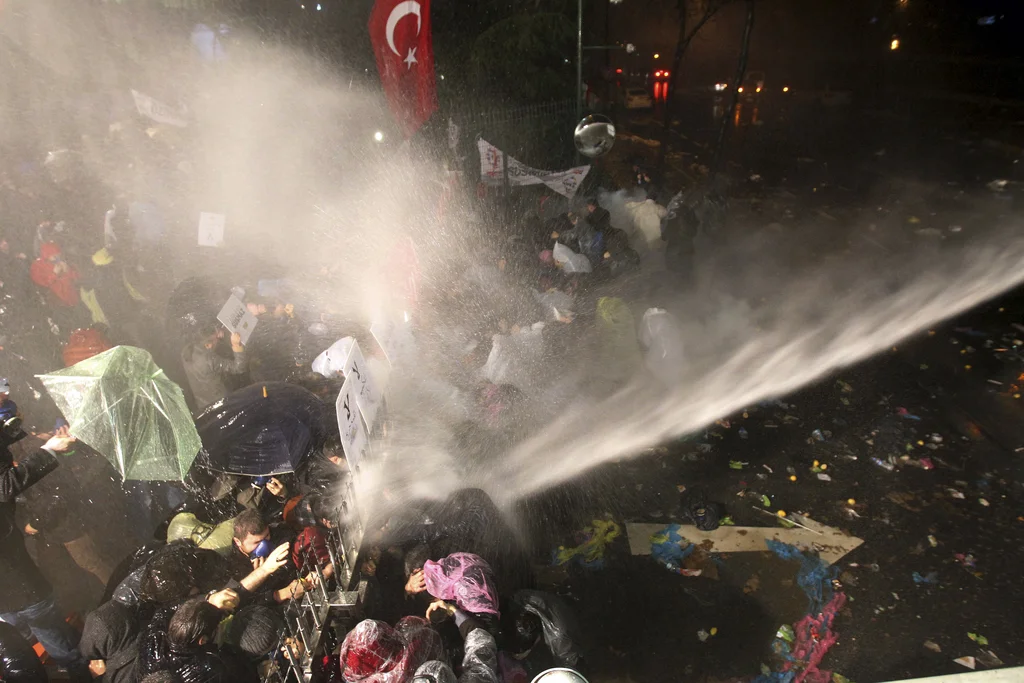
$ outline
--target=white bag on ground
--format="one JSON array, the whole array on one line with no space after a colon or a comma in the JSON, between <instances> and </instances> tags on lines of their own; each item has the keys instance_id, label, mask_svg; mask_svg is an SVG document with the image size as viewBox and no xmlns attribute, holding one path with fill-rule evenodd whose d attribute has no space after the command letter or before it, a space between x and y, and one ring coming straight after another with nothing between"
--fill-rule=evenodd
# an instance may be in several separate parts
<instances>
[{"instance_id":1,"label":"white bag on ground","mask_svg":"<svg viewBox=\"0 0 1024 683\"><path fill-rule=\"evenodd\" d=\"M589 260L586 256L577 253L568 247L560 243L556 243L553 249L553 257L556 262L562 265L564 272L569 273L588 273L592 272L592 267Z\"/></svg>"},{"instance_id":2,"label":"white bag on ground","mask_svg":"<svg viewBox=\"0 0 1024 683\"><path fill-rule=\"evenodd\" d=\"M666 382L674 383L681 377L684 366L683 343L682 331L675 317L663 309L651 308L644 312L639 331L639 341L644 353L644 363L649 372Z\"/></svg>"},{"instance_id":3,"label":"white bag on ground","mask_svg":"<svg viewBox=\"0 0 1024 683\"><path fill-rule=\"evenodd\" d=\"M534 290L533 293L534 298L543 310L546 319L550 321L555 321L560 316L564 318L567 313L574 312L575 305L574 298L570 295L557 289L553 289L542 293Z\"/></svg>"},{"instance_id":4,"label":"white bag on ground","mask_svg":"<svg viewBox=\"0 0 1024 683\"><path fill-rule=\"evenodd\" d=\"M532 385L543 379L544 367L544 340L541 334L545 323L539 322L529 328L510 335L495 334L492 339L492 348L487 360L481 371L482 376L495 385L509 384L527 392Z\"/></svg>"}]
</instances>

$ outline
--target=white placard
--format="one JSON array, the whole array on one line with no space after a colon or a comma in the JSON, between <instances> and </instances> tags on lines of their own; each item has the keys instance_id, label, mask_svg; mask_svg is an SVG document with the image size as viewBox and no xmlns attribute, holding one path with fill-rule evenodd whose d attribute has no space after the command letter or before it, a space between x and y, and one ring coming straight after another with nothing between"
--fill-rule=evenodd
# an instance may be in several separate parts
<instances>
[{"instance_id":1,"label":"white placard","mask_svg":"<svg viewBox=\"0 0 1024 683\"><path fill-rule=\"evenodd\" d=\"M357 342L353 342L352 347L344 366L343 373L347 381L352 381L358 407L364 418L368 434L372 434L374 429L374 421L382 399L382 393L380 385L373 376L370 368L361 352Z\"/></svg>"},{"instance_id":2,"label":"white placard","mask_svg":"<svg viewBox=\"0 0 1024 683\"><path fill-rule=\"evenodd\" d=\"M503 160L504 154L501 150L480 138L478 144L481 168L481 180L488 185L500 185L504 183L507 175L507 182L512 186L519 186L543 184L558 193L570 199L574 197L578 188L589 172L590 166L581 166L558 172L546 171L529 167L509 156L507 162Z\"/></svg>"},{"instance_id":3,"label":"white placard","mask_svg":"<svg viewBox=\"0 0 1024 683\"><path fill-rule=\"evenodd\" d=\"M342 444L350 470L357 473L359 465L366 457L369 445L369 440L361 419L356 396L355 382L352 377L347 377L336 400L336 412Z\"/></svg>"},{"instance_id":4,"label":"white placard","mask_svg":"<svg viewBox=\"0 0 1024 683\"><path fill-rule=\"evenodd\" d=\"M198 242L199 246L219 247L223 246L224 240L226 219L225 215L221 214L205 212L200 213L198 228Z\"/></svg>"},{"instance_id":5,"label":"white placard","mask_svg":"<svg viewBox=\"0 0 1024 683\"><path fill-rule=\"evenodd\" d=\"M230 332L239 334L243 345L247 343L258 321L241 300L232 294L216 317Z\"/></svg>"},{"instance_id":6,"label":"white placard","mask_svg":"<svg viewBox=\"0 0 1024 683\"><path fill-rule=\"evenodd\" d=\"M187 127L188 123L185 112L169 106L149 96L132 89L131 92L138 111L142 115L160 123L181 127Z\"/></svg>"}]
</instances>

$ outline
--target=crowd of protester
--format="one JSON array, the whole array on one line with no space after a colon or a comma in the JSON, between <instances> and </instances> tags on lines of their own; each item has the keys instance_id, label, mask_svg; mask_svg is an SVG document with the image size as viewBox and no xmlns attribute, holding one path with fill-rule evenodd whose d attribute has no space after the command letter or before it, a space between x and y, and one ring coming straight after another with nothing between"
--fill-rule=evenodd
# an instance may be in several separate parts
<instances>
[{"instance_id":1,"label":"crowd of protester","mask_svg":"<svg viewBox=\"0 0 1024 683\"><path fill-rule=\"evenodd\" d=\"M264 281L241 295L259 323L245 345L213 317L227 294L194 277L176 283L169 267L152 260L166 231L154 230L152 200L79 203L55 202L52 197L69 192L42 169L6 167L0 178L0 407L0 568L0 656L2 681L46 680L39 653L74 681L207 683L262 680L301 653L301 644L286 639L286 605L312 591L344 589L331 545L338 523L339 492L350 473L337 437L319 441L295 472L269 477L242 477L204 469L201 457L185 484L124 481L106 459L74 438L35 376L82 361L122 343L145 348L181 387L195 416L251 383L288 382L304 387L332 407L342 376L316 358L339 337L369 335L289 299L287 289ZM452 451L469 465L500 451L522 436L524 396L559 401L549 373L537 367L553 357L603 368L594 381L615 382L645 362L635 319L623 300L600 294L609 282L642 269L642 235L613 226L612 216L591 193L551 209L562 197L542 196L445 285L425 289L413 326L425 365L466 397L467 407L452 423ZM527 681L551 665L585 670L585 648L570 607L555 595L535 590L529 559L486 496L466 490L439 504L416 503L371 525L355 575L377 587L366 616L314 661L314 680L351 683ZM648 173L634 168L641 194L651 182Z\"/></svg>"}]
</instances>

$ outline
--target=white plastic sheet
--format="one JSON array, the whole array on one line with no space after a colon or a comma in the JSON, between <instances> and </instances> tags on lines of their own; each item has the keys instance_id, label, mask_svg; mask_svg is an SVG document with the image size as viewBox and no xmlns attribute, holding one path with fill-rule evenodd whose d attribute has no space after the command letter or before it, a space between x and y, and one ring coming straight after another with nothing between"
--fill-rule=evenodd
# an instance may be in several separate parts
<instances>
[{"instance_id":1,"label":"white plastic sheet","mask_svg":"<svg viewBox=\"0 0 1024 683\"><path fill-rule=\"evenodd\" d=\"M560 243L556 243L553 249L553 257L556 262L562 265L563 271L567 273L588 273L592 272L592 267L589 260L586 256L577 253L568 247Z\"/></svg>"}]
</instances>

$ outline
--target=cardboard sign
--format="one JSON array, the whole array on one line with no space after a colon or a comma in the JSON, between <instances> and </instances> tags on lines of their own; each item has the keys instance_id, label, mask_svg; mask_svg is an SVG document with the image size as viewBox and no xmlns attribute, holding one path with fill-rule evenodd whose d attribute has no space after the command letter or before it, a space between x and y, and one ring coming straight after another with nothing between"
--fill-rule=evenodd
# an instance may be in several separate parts
<instances>
[{"instance_id":1,"label":"cardboard sign","mask_svg":"<svg viewBox=\"0 0 1024 683\"><path fill-rule=\"evenodd\" d=\"M178 127L187 127L188 123L186 112L169 106L149 96L132 89L131 92L138 111L142 115L158 122Z\"/></svg>"},{"instance_id":2,"label":"cardboard sign","mask_svg":"<svg viewBox=\"0 0 1024 683\"><path fill-rule=\"evenodd\" d=\"M226 218L224 214L220 214L205 212L201 212L198 227L198 246L223 247L224 241Z\"/></svg>"},{"instance_id":3,"label":"cardboard sign","mask_svg":"<svg viewBox=\"0 0 1024 683\"><path fill-rule=\"evenodd\" d=\"M359 464L365 460L368 453L369 441L360 415L357 399L356 382L352 376L346 378L336 401L336 411L341 440L349 467L354 472L358 472Z\"/></svg>"},{"instance_id":4,"label":"cardboard sign","mask_svg":"<svg viewBox=\"0 0 1024 683\"><path fill-rule=\"evenodd\" d=\"M257 319L236 296L231 295L216 317L230 332L239 334L243 345L247 343L257 323Z\"/></svg>"},{"instance_id":5,"label":"cardboard sign","mask_svg":"<svg viewBox=\"0 0 1024 683\"><path fill-rule=\"evenodd\" d=\"M382 392L379 384L372 375L370 368L361 352L357 342L353 342L352 347L344 366L343 373L346 378L346 384L353 381L353 389L358 407L366 424L367 432L372 434L374 429L374 421L382 399Z\"/></svg>"}]
</instances>

